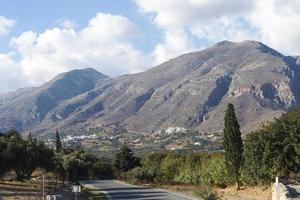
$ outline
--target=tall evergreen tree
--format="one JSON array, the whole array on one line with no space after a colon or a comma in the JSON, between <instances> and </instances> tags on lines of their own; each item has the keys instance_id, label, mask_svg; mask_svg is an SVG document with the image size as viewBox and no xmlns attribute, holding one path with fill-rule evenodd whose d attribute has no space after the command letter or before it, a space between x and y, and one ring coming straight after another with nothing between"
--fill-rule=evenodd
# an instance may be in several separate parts
<instances>
[{"instance_id":1,"label":"tall evergreen tree","mask_svg":"<svg viewBox=\"0 0 300 200\"><path fill-rule=\"evenodd\" d=\"M5 175L5 172L9 170L8 162L7 159L8 159L7 152L7 139L3 134L2 136L0 132L0 178L4 173Z\"/></svg>"},{"instance_id":2,"label":"tall evergreen tree","mask_svg":"<svg viewBox=\"0 0 300 200\"><path fill-rule=\"evenodd\" d=\"M60 152L62 149L62 145L60 137L58 130L56 130L56 152Z\"/></svg>"},{"instance_id":3,"label":"tall evergreen tree","mask_svg":"<svg viewBox=\"0 0 300 200\"><path fill-rule=\"evenodd\" d=\"M125 146L122 147L116 155L115 159L113 162L113 166L117 173L126 172L135 167L140 165L140 159L137 157L135 157L133 152L130 148L125 145Z\"/></svg>"},{"instance_id":4,"label":"tall evergreen tree","mask_svg":"<svg viewBox=\"0 0 300 200\"><path fill-rule=\"evenodd\" d=\"M239 181L240 175L240 169L242 165L243 155L242 157L243 151L243 142L241 136L240 127L237 119L235 115L235 110L233 104L230 103L225 114L224 134L223 139L223 143L225 151L225 162L226 168L228 171L233 177L236 183L237 189L239 189L240 185L240 179Z\"/></svg>"},{"instance_id":5,"label":"tall evergreen tree","mask_svg":"<svg viewBox=\"0 0 300 200\"><path fill-rule=\"evenodd\" d=\"M30 131L27 137L28 142L29 141L33 141L32 134Z\"/></svg>"}]
</instances>

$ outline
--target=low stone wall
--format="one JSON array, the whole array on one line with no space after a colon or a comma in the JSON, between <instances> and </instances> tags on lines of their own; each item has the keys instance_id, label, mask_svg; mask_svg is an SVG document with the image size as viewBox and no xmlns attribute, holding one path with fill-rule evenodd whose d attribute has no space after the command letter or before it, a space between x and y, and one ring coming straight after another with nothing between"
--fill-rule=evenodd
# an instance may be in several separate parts
<instances>
[{"instance_id":1,"label":"low stone wall","mask_svg":"<svg viewBox=\"0 0 300 200\"><path fill-rule=\"evenodd\" d=\"M292 199L287 187L283 184L279 182L278 185L278 187L276 183L273 184L272 191L272 200L290 200Z\"/></svg>"}]
</instances>

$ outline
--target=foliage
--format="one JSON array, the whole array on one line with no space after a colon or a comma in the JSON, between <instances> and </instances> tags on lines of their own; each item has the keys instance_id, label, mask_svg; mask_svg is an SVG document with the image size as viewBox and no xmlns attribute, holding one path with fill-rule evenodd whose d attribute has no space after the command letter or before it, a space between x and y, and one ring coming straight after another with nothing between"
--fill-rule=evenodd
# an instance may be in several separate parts
<instances>
[{"instance_id":1,"label":"foliage","mask_svg":"<svg viewBox=\"0 0 300 200\"><path fill-rule=\"evenodd\" d=\"M209 184L213 184L221 186L225 186L232 181L225 168L224 157L223 153L195 152L184 154L177 153L173 152L168 152L157 152L151 153L145 156L142 160L142 165L127 172L128 173L123 173L123 178L132 183L144 183L149 182L161 184L171 183L188 184L194 183Z\"/></svg>"},{"instance_id":2,"label":"foliage","mask_svg":"<svg viewBox=\"0 0 300 200\"><path fill-rule=\"evenodd\" d=\"M147 174L147 179L145 180L148 180L152 182L160 182L162 178L161 165L165 158L168 154L165 152L155 152L147 155L146 155L142 161L142 168L145 169L145 174Z\"/></svg>"},{"instance_id":3,"label":"foliage","mask_svg":"<svg viewBox=\"0 0 300 200\"><path fill-rule=\"evenodd\" d=\"M60 153L56 154L56 163L57 169L56 167L56 172L63 180L67 179L74 182L78 181L80 179L85 179L102 176L107 176L111 175L112 171L110 165L108 164L103 163L100 159L93 155L85 152L84 151L79 149L71 150L63 152L65 153Z\"/></svg>"},{"instance_id":4,"label":"foliage","mask_svg":"<svg viewBox=\"0 0 300 200\"><path fill-rule=\"evenodd\" d=\"M4 134L0 134L0 176L9 170L14 170L20 180L29 179L33 171L37 168L41 168L46 171L53 171L63 180L75 181L82 179L111 176L113 169L116 175L133 183L185 184L215 185L224 187L238 180L241 172L241 179L244 184L255 185L259 185L266 184L273 180L275 176L288 177L291 175L300 175L300 109L290 112L284 114L279 118L262 126L259 130L247 135L244 140L244 146L240 137L239 125L235 116L233 106L229 105L225 118L224 141L225 152L182 152L172 151L154 152L144 155L142 159L135 157L133 151L126 146L122 147L116 155L113 165L93 155L78 149L65 149L57 142L56 149L61 149L55 152L49 148L42 142L35 140L30 134L27 139L23 139L16 130L13 129ZM207 198L214 198L213 195L208 195ZM61 140L58 133L57 141Z\"/></svg>"},{"instance_id":5,"label":"foliage","mask_svg":"<svg viewBox=\"0 0 300 200\"><path fill-rule=\"evenodd\" d=\"M54 172L64 181L67 179L71 181L76 181L80 179L92 178L93 177L108 176L112 174L112 169L110 164L102 162L100 159L95 156L78 149L74 150L65 150L58 144L56 149L60 151L55 152L44 144L44 142L32 138L31 134L28 135L27 139L23 139L16 130L12 129L5 134L1 134L0 139L0 175L1 175L10 170L15 171L18 180L26 180L30 179L33 172L38 168L40 168L47 172L50 171Z\"/></svg>"},{"instance_id":6,"label":"foliage","mask_svg":"<svg viewBox=\"0 0 300 200\"><path fill-rule=\"evenodd\" d=\"M31 134L29 134L29 137L25 140L21 137L17 131L12 129L5 134L6 135L1 137L0 141L1 155L0 153L1 165L1 171L2 175L6 171L11 169L15 171L18 180L30 179L31 175L36 168L41 168L47 171L52 169L54 166L53 157L54 155L52 150L45 146L43 142L39 142L35 139L32 139Z\"/></svg>"},{"instance_id":7,"label":"foliage","mask_svg":"<svg viewBox=\"0 0 300 200\"><path fill-rule=\"evenodd\" d=\"M275 178L275 176L288 177L292 174L299 175L300 171L300 109L296 109L295 111L283 114L279 119L275 119L274 121L264 125L261 129L248 135L245 140L245 147L244 158L245 160L243 173L244 179L243 181L251 185L262 184L269 182Z\"/></svg>"},{"instance_id":8,"label":"foliage","mask_svg":"<svg viewBox=\"0 0 300 200\"><path fill-rule=\"evenodd\" d=\"M202 165L201 169L200 178L201 176L200 183L204 184L208 184L215 185L222 187L226 187L227 185L232 183L232 178L226 169L224 159L224 157L222 156L215 155L215 156L211 158L204 163L204 165Z\"/></svg>"},{"instance_id":9,"label":"foliage","mask_svg":"<svg viewBox=\"0 0 300 200\"><path fill-rule=\"evenodd\" d=\"M233 104L228 104L228 106L227 110L225 114L224 125L224 129L223 144L225 152L225 165L228 172L234 177L235 181L237 184L237 188L239 188L240 169L242 165L243 155L243 142L241 136L240 127L237 119L235 115L235 112Z\"/></svg>"},{"instance_id":10,"label":"foliage","mask_svg":"<svg viewBox=\"0 0 300 200\"><path fill-rule=\"evenodd\" d=\"M166 183L173 183L175 182L175 178L178 174L181 166L182 164L182 160L179 155L173 154L168 154L165 158L161 164L161 166L162 180Z\"/></svg>"},{"instance_id":11,"label":"foliage","mask_svg":"<svg viewBox=\"0 0 300 200\"><path fill-rule=\"evenodd\" d=\"M56 138L55 142L56 152L58 152L62 151L63 148L62 145L60 137L58 130L56 130L56 136L55 140Z\"/></svg>"},{"instance_id":12,"label":"foliage","mask_svg":"<svg viewBox=\"0 0 300 200\"><path fill-rule=\"evenodd\" d=\"M5 174L6 170L7 172L9 167L8 168L7 153L7 145L5 136L2 134L0 134L0 177Z\"/></svg>"},{"instance_id":13,"label":"foliage","mask_svg":"<svg viewBox=\"0 0 300 200\"><path fill-rule=\"evenodd\" d=\"M247 136L244 142L244 163L242 171L242 181L250 185L262 185L268 183L271 179L271 173L267 165L264 165L265 148L266 138L267 133L259 132L255 132L257 133L252 133Z\"/></svg>"},{"instance_id":14,"label":"foliage","mask_svg":"<svg viewBox=\"0 0 300 200\"><path fill-rule=\"evenodd\" d=\"M113 167L116 173L116 175L120 175L122 172L126 172L135 167L140 165L140 159L137 157L135 157L131 149L126 146L123 146L116 155L115 159L113 163Z\"/></svg>"}]
</instances>

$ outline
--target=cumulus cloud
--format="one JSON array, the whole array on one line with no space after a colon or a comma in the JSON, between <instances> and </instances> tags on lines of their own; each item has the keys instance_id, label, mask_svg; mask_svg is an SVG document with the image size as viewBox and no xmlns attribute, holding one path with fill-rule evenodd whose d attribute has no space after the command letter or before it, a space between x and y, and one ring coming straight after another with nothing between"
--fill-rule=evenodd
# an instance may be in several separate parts
<instances>
[{"instance_id":1,"label":"cumulus cloud","mask_svg":"<svg viewBox=\"0 0 300 200\"><path fill-rule=\"evenodd\" d=\"M124 16L100 13L93 17L85 27L78 29L75 22L67 18L63 18L56 21L57 27L39 32L29 30L13 38L10 43L15 53L0 54L0 72L6 77L1 79L0 92L25 86L16 80L15 84L11 81L20 76L19 80L26 80L27 85L38 85L52 78L59 73L73 69L87 66L95 68L99 71L110 76L117 76L122 74L142 71L147 67L155 65L184 53L201 49L221 40L241 41L246 40L258 40L286 54L293 55L300 54L299 40L300 36L300 0L262 0L258 1L252 0L244 1L236 0L133 0L137 5L141 15L146 15L151 22L159 28L162 34L162 40L157 43L151 52L146 53L135 46L135 40L141 39L140 34L143 31ZM15 20L0 17L0 35L6 34L15 24Z\"/></svg>"},{"instance_id":2,"label":"cumulus cloud","mask_svg":"<svg viewBox=\"0 0 300 200\"><path fill-rule=\"evenodd\" d=\"M0 36L3 35L7 34L7 33L15 24L16 23L15 20L6 18L7 17L1 16L0 17Z\"/></svg>"},{"instance_id":3,"label":"cumulus cloud","mask_svg":"<svg viewBox=\"0 0 300 200\"><path fill-rule=\"evenodd\" d=\"M300 2L297 0L283 1L285 0L263 0L259 1L251 0L247 1L233 0L166 0L162 1L158 0L135 0L141 12L147 14L156 25L168 33L175 29L180 30L185 32L185 39L187 35L191 38L195 37L201 40L209 41L207 43L214 43L223 40L241 41L246 39L259 40L285 53L294 54L300 54L299 40L300 36ZM190 40L186 39L186 47L190 46ZM161 47L164 43L157 45Z\"/></svg>"},{"instance_id":4,"label":"cumulus cloud","mask_svg":"<svg viewBox=\"0 0 300 200\"><path fill-rule=\"evenodd\" d=\"M25 77L19 64L15 62L13 58L14 54L15 53L8 53L6 54L0 54L0 75L1 73L0 82L1 84L0 89L0 93L3 92L7 92L9 91L13 88L17 88L22 87L29 86L29 83L27 83Z\"/></svg>"},{"instance_id":5,"label":"cumulus cloud","mask_svg":"<svg viewBox=\"0 0 300 200\"><path fill-rule=\"evenodd\" d=\"M234 16L240 13L245 12L251 9L254 5L252 1L228 0L163 0L165 1L157 0L135 0L142 12L147 13L151 13L154 20L157 25L163 28L168 29L175 29L192 26L192 25L200 23L211 23L211 20L219 19L220 17L229 16Z\"/></svg>"},{"instance_id":6,"label":"cumulus cloud","mask_svg":"<svg viewBox=\"0 0 300 200\"><path fill-rule=\"evenodd\" d=\"M181 54L193 51L197 48L196 47L185 32L184 31L179 29L180 30L174 30L166 32L165 34L163 43L158 44L155 48L153 52L154 59L155 63L153 64L159 64L169 59L170 58L175 57Z\"/></svg>"},{"instance_id":7,"label":"cumulus cloud","mask_svg":"<svg viewBox=\"0 0 300 200\"><path fill-rule=\"evenodd\" d=\"M36 85L52 78L59 73L73 69L79 68L83 68L87 66L96 68L99 71L110 76L115 76L126 73L133 73L141 70L140 66L145 66L147 59L145 55L134 47L132 41L138 33L137 27L130 21L126 18L121 16L102 13L98 13L95 17L90 20L87 26L80 30L76 31L72 27L64 28L55 28L46 30L41 33L30 31L22 33L21 35L11 40L11 46L18 52L21 57L19 63L26 77L32 84Z\"/></svg>"},{"instance_id":8,"label":"cumulus cloud","mask_svg":"<svg viewBox=\"0 0 300 200\"><path fill-rule=\"evenodd\" d=\"M150 17L156 25L165 31L164 41L156 46L154 53L157 63L164 59L168 59L186 52L197 49L197 45L193 44L192 39L194 37L207 40L211 43L221 40L227 39L234 40L255 39L256 35L251 34L251 28L244 29L245 20L238 16L241 14L248 14L254 7L253 1L227 0L164 0L166 1L154 0L150 1L146 0L136 0L137 5L142 13L149 14ZM177 48L174 46L178 44Z\"/></svg>"},{"instance_id":9,"label":"cumulus cloud","mask_svg":"<svg viewBox=\"0 0 300 200\"><path fill-rule=\"evenodd\" d=\"M250 22L258 29L261 36L260 40L283 52L287 54L300 54L300 11L300 1L296 0L291 0L287 1L281 0L262 0L257 2L255 9L249 17Z\"/></svg>"}]
</instances>

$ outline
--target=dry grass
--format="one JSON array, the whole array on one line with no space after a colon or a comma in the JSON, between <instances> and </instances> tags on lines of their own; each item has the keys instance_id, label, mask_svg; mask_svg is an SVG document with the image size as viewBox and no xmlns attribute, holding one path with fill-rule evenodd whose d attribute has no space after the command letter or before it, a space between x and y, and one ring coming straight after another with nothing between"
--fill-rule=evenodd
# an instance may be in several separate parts
<instances>
[{"instance_id":1,"label":"dry grass","mask_svg":"<svg viewBox=\"0 0 300 200\"><path fill-rule=\"evenodd\" d=\"M41 197L42 193L40 187L35 184L30 184L22 182L12 181L1 181L0 186L0 199L3 200L17 200L15 199L22 200L29 200L27 199L33 200L37 200L41 199Z\"/></svg>"},{"instance_id":2,"label":"dry grass","mask_svg":"<svg viewBox=\"0 0 300 200\"><path fill-rule=\"evenodd\" d=\"M237 191L235 187L228 187L224 189L216 188L215 189L216 192L218 193L222 200L270 200L271 198L271 186L261 186L259 187L241 187L241 190Z\"/></svg>"},{"instance_id":3,"label":"dry grass","mask_svg":"<svg viewBox=\"0 0 300 200\"><path fill-rule=\"evenodd\" d=\"M221 200L270 200L271 198L271 186L267 186L245 187L241 187L241 190L237 191L234 185L229 187L225 188L212 187L212 191L213 191L217 193ZM189 195L195 195L195 191L197 190L198 185L164 185L146 184L142 184L144 187L148 187L161 188L169 190L174 191L185 193Z\"/></svg>"}]
</instances>

